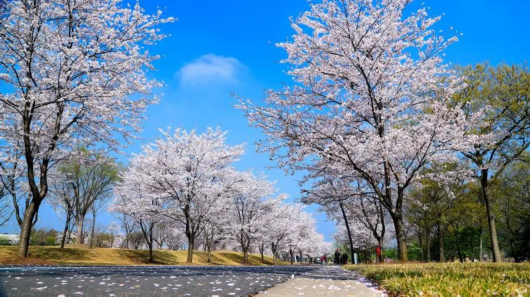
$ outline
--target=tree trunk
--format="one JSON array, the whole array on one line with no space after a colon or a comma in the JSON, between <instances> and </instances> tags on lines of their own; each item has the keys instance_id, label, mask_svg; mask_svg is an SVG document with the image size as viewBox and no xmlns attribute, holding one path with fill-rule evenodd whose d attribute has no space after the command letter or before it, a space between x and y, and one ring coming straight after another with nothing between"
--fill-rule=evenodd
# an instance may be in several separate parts
<instances>
[{"instance_id":1,"label":"tree trunk","mask_svg":"<svg viewBox=\"0 0 530 297\"><path fill-rule=\"evenodd\" d=\"M423 261L425 260L424 255L425 257L423 241L423 237L420 231L417 235L420 249L420 260Z\"/></svg>"},{"instance_id":2,"label":"tree trunk","mask_svg":"<svg viewBox=\"0 0 530 297\"><path fill-rule=\"evenodd\" d=\"M404 262L408 262L407 247L405 237L405 232L404 228L403 219L401 215L399 214L400 215L396 215L392 216L394 223L397 241L398 255L399 260Z\"/></svg>"},{"instance_id":3,"label":"tree trunk","mask_svg":"<svg viewBox=\"0 0 530 297\"><path fill-rule=\"evenodd\" d=\"M193 255L194 245L194 241L193 237L189 237L188 240L188 247L187 258L187 262L185 263L193 263Z\"/></svg>"},{"instance_id":4,"label":"tree trunk","mask_svg":"<svg viewBox=\"0 0 530 297\"><path fill-rule=\"evenodd\" d=\"M153 256L153 245L151 242L149 245L148 243L149 253L148 258L148 262L151 262L149 263L153 262L154 257Z\"/></svg>"},{"instance_id":5,"label":"tree trunk","mask_svg":"<svg viewBox=\"0 0 530 297\"><path fill-rule=\"evenodd\" d=\"M261 262L264 263L265 263L264 256L265 244L261 244L258 246L261 257Z\"/></svg>"},{"instance_id":6,"label":"tree trunk","mask_svg":"<svg viewBox=\"0 0 530 297\"><path fill-rule=\"evenodd\" d=\"M38 211L39 205L32 201L25 210L24 213L24 218L19 239L19 247L18 256L24 258L28 256L29 243L30 239L31 231L33 224L33 220L37 211Z\"/></svg>"},{"instance_id":7,"label":"tree trunk","mask_svg":"<svg viewBox=\"0 0 530 297\"><path fill-rule=\"evenodd\" d=\"M426 258L427 262L430 262L431 260L431 240L430 235L428 230L426 233Z\"/></svg>"},{"instance_id":8,"label":"tree trunk","mask_svg":"<svg viewBox=\"0 0 530 297\"><path fill-rule=\"evenodd\" d=\"M380 253L381 254L377 255L377 259L378 263L383 263L383 238L378 238L378 244L380 249Z\"/></svg>"},{"instance_id":9,"label":"tree trunk","mask_svg":"<svg viewBox=\"0 0 530 297\"><path fill-rule=\"evenodd\" d=\"M396 234L398 255L399 260L403 262L407 262L408 260L407 245L405 235L405 230L403 220L402 210L402 206L404 198L404 190L402 187L398 187L397 192L397 198L394 206L391 201L391 183L388 176L387 169L385 169L385 183L387 186L386 190L387 208L393 220L394 225ZM392 205L391 209L388 208L389 205Z\"/></svg>"},{"instance_id":10,"label":"tree trunk","mask_svg":"<svg viewBox=\"0 0 530 297\"><path fill-rule=\"evenodd\" d=\"M154 261L153 246L153 232L154 224L151 224L150 228L149 239L149 262L153 262Z\"/></svg>"},{"instance_id":11,"label":"tree trunk","mask_svg":"<svg viewBox=\"0 0 530 297\"><path fill-rule=\"evenodd\" d=\"M490 238L492 246L493 258L493 262L502 262L500 250L498 242L498 238L496 229L495 216L492 207L490 199L488 195L488 169L483 169L481 172L482 175L481 178L482 196L486 206L487 218L490 231Z\"/></svg>"},{"instance_id":12,"label":"tree trunk","mask_svg":"<svg viewBox=\"0 0 530 297\"><path fill-rule=\"evenodd\" d=\"M244 258L244 264L248 264L249 263L248 256L248 248L246 248L243 250Z\"/></svg>"},{"instance_id":13,"label":"tree trunk","mask_svg":"<svg viewBox=\"0 0 530 297\"><path fill-rule=\"evenodd\" d=\"M211 263L211 248L210 244L207 244L207 262L210 263Z\"/></svg>"},{"instance_id":14,"label":"tree trunk","mask_svg":"<svg viewBox=\"0 0 530 297\"><path fill-rule=\"evenodd\" d=\"M438 223L438 231L439 237L440 255L440 262L445 262L444 247L444 234L442 229L440 225L440 223Z\"/></svg>"},{"instance_id":15,"label":"tree trunk","mask_svg":"<svg viewBox=\"0 0 530 297\"><path fill-rule=\"evenodd\" d=\"M345 223L347 231L349 241L351 256L351 260L352 264L356 264L354 262L354 253L353 242L350 228L349 227L349 223L343 206L342 201L338 203L339 204Z\"/></svg>"},{"instance_id":16,"label":"tree trunk","mask_svg":"<svg viewBox=\"0 0 530 297\"><path fill-rule=\"evenodd\" d=\"M72 237L73 232L75 225L76 224L70 224L68 232L67 243L72 242L73 242Z\"/></svg>"},{"instance_id":17,"label":"tree trunk","mask_svg":"<svg viewBox=\"0 0 530 297\"><path fill-rule=\"evenodd\" d=\"M459 259L461 263L464 263L464 259L465 260L462 253L458 237L457 239L457 251Z\"/></svg>"},{"instance_id":18,"label":"tree trunk","mask_svg":"<svg viewBox=\"0 0 530 297\"><path fill-rule=\"evenodd\" d=\"M84 244L83 229L83 228L85 217L84 215L80 215L77 224L77 229L76 244Z\"/></svg>"},{"instance_id":19,"label":"tree trunk","mask_svg":"<svg viewBox=\"0 0 530 297\"><path fill-rule=\"evenodd\" d=\"M479 245L479 253L478 260L481 261L482 261L483 245L483 231L481 226L480 230Z\"/></svg>"},{"instance_id":20,"label":"tree trunk","mask_svg":"<svg viewBox=\"0 0 530 297\"><path fill-rule=\"evenodd\" d=\"M60 247L61 249L64 248L67 236L67 235L69 232L69 226L71 218L71 213L69 212L68 211L67 215L64 229L61 240L61 245Z\"/></svg>"},{"instance_id":21,"label":"tree trunk","mask_svg":"<svg viewBox=\"0 0 530 297\"><path fill-rule=\"evenodd\" d=\"M460 262L463 263L465 262L464 256L462 252L461 246L460 233L460 229L457 223L453 224L453 226L455 232L456 244L458 257Z\"/></svg>"},{"instance_id":22,"label":"tree trunk","mask_svg":"<svg viewBox=\"0 0 530 297\"><path fill-rule=\"evenodd\" d=\"M248 237L244 236L243 230L241 230L240 237L240 243L244 258L243 259L243 263L245 264L249 264L248 253L250 246L250 240Z\"/></svg>"},{"instance_id":23,"label":"tree trunk","mask_svg":"<svg viewBox=\"0 0 530 297\"><path fill-rule=\"evenodd\" d=\"M290 262L292 266L294 263L294 253L291 247L290 247L289 251L290 257Z\"/></svg>"},{"instance_id":24,"label":"tree trunk","mask_svg":"<svg viewBox=\"0 0 530 297\"><path fill-rule=\"evenodd\" d=\"M93 213L93 217L91 229L90 243L89 248L93 248L94 237L95 233L96 217L95 213L94 215Z\"/></svg>"},{"instance_id":25,"label":"tree trunk","mask_svg":"<svg viewBox=\"0 0 530 297\"><path fill-rule=\"evenodd\" d=\"M272 248L271 248L273 255L273 260L275 266L277 263L277 258L275 245L276 244L272 243Z\"/></svg>"}]
</instances>

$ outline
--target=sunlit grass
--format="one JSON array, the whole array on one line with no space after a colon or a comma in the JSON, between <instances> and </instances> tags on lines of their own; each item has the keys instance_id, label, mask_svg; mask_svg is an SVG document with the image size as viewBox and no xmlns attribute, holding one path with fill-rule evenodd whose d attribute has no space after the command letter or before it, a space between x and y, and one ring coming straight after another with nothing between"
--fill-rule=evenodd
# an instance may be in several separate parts
<instances>
[{"instance_id":1,"label":"sunlit grass","mask_svg":"<svg viewBox=\"0 0 530 297\"><path fill-rule=\"evenodd\" d=\"M85 247L68 247L61 249L58 247L30 247L29 258L20 260L17 256L17 247L6 247L0 247L0 265L13 264L54 264L77 265L144 265L149 264L160 265L186 265L187 251L154 251L154 262L148 263L148 251L144 250L115 249L101 248L89 249ZM211 258L213 262L207 263L207 253L202 251L196 251L194 255L194 265L233 265L231 266L243 265L243 253L228 251L218 251L212 252ZM265 259L266 264L261 263L261 259L260 255L249 255L249 265L269 265L273 263L272 258L266 256Z\"/></svg>"},{"instance_id":2,"label":"sunlit grass","mask_svg":"<svg viewBox=\"0 0 530 297\"><path fill-rule=\"evenodd\" d=\"M347 265L345 269L354 270L374 281L387 291L390 296L462 296L530 296L530 263L519 264L509 263L414 263L410 264Z\"/></svg>"}]
</instances>

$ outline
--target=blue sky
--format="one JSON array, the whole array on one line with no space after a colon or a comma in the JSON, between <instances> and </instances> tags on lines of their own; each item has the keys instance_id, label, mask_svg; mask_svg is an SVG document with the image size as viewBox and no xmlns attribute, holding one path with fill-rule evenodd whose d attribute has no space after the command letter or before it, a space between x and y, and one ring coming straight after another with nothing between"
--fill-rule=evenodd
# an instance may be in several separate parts
<instances>
[{"instance_id":1,"label":"blue sky","mask_svg":"<svg viewBox=\"0 0 530 297\"><path fill-rule=\"evenodd\" d=\"M160 54L163 58L155 63L157 70L152 76L165 82L166 86L156 91L164 94L162 102L149 108L141 139L128 149L128 153L138 152L141 145L157 137L159 128L180 127L202 131L208 126L219 127L228 131L228 142L232 144L247 143L247 153L237 165L241 170L252 168L256 171L263 171L273 180L278 180L277 188L295 199L300 196L296 177L284 175L283 171L267 169L272 165L267 155L255 153L254 142L261 136L258 130L249 127L241 112L233 108L235 101L230 95L231 91L254 100L263 100L263 90L270 88L278 89L285 83L289 84L291 79L283 73L289 67L278 62L287 56L283 50L275 47L275 43L285 41L293 34L288 18L298 15L309 8L307 0L274 0L262 1L240 0L158 0L140 0L140 4L151 14L160 9L164 11L164 15L178 18L177 22L162 26L163 32L172 35L149 50L155 54ZM424 0L425 6L431 7L430 15L446 14L436 28L451 36L450 26L464 35L446 51L446 62L463 65L487 61L494 65L501 63L522 63L530 58L530 0L446 0L442 1ZM38 226L60 228L61 224L49 206L43 206ZM318 229L329 241L334 231L333 224L326 221L325 215L317 214ZM19 232L13 223L2 228L4 232ZM99 223L103 225L114 219L108 215L103 215ZM420 6L422 0L412 3L412 8ZM120 161L126 161L127 156L121 156ZM317 207L310 207L311 212Z\"/></svg>"}]
</instances>

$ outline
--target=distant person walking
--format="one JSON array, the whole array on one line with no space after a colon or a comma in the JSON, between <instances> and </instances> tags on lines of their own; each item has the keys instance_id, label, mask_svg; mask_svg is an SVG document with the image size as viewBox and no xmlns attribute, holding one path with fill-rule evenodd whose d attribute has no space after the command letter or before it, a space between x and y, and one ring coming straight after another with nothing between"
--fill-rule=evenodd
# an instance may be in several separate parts
<instances>
[{"instance_id":1,"label":"distant person walking","mask_svg":"<svg viewBox=\"0 0 530 297\"><path fill-rule=\"evenodd\" d=\"M346 265L348 260L348 257L346 253L343 253L341 260L341 263L342 265Z\"/></svg>"},{"instance_id":2,"label":"distant person walking","mask_svg":"<svg viewBox=\"0 0 530 297\"><path fill-rule=\"evenodd\" d=\"M340 255L340 251L338 248L335 252L334 257L334 263L335 265L339 265L340 264L339 260L340 262L341 253Z\"/></svg>"}]
</instances>

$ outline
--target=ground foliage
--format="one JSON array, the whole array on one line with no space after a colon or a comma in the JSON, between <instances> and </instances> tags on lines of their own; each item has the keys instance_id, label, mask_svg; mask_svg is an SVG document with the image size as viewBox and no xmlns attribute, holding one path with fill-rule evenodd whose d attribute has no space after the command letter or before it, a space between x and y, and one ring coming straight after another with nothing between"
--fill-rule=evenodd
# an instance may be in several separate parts
<instances>
[{"instance_id":1,"label":"ground foliage","mask_svg":"<svg viewBox=\"0 0 530 297\"><path fill-rule=\"evenodd\" d=\"M530 296L530 263L420 263L410 263L408 264L348 265L345 269L354 270L372 280L385 289L390 296L511 296Z\"/></svg>"}]
</instances>

